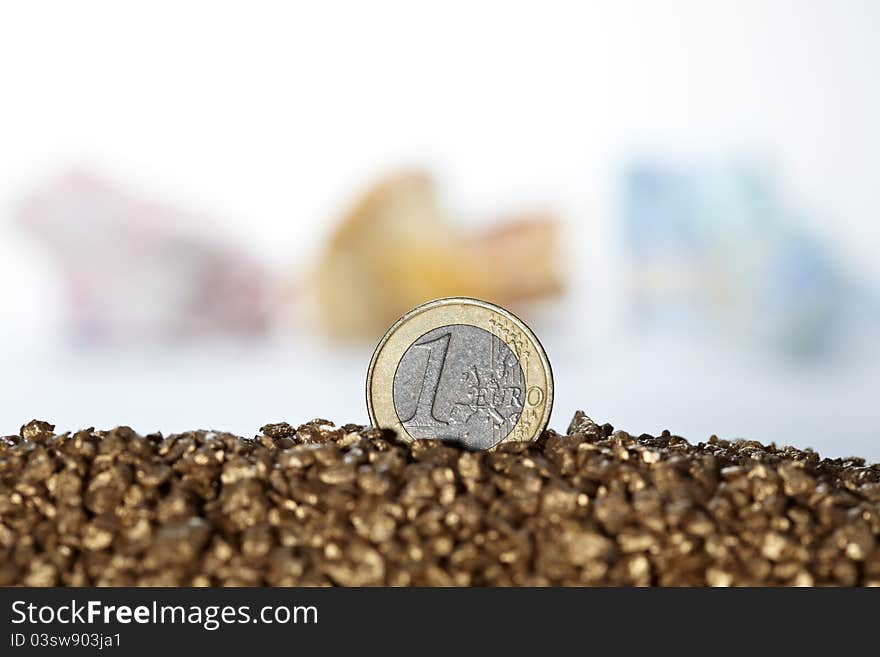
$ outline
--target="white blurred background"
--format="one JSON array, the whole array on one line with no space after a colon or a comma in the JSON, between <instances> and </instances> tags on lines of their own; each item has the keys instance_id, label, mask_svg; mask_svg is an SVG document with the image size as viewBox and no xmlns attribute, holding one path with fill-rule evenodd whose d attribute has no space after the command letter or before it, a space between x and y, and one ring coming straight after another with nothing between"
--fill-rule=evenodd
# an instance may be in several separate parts
<instances>
[{"instance_id":1,"label":"white blurred background","mask_svg":"<svg viewBox=\"0 0 880 657\"><path fill-rule=\"evenodd\" d=\"M360 193L389 172L416 165L434 172L445 203L469 226L524 208L550 208L564 220L566 292L562 299L519 311L541 336L554 366L558 395L551 427L564 431L575 409L636 434L667 428L696 442L715 434L815 448L828 457L855 454L880 462L880 354L875 292L880 285L880 223L877 218L880 171L879 4L871 1L603 2L446 2L207 3L4 3L0 16L0 434L13 433L34 416L67 429L127 424L142 432L213 428L251 435L268 421L301 422L320 415L340 422L365 422L363 380L373 342L334 342L295 318L262 338L85 344L70 336L65 319L65 268L16 218L25 199L74 166L135 194L212 217L230 238L284 280L303 285L333 227ZM695 197L730 181L730 162L762 180L787 209L783 235L753 229L749 237L769 253L804 236L847 284L821 287L834 304L827 322L810 330L807 350L788 350L785 340L801 340L798 288L783 287L784 300L768 309L791 315L787 328L768 341L701 307L698 322L646 319L631 285L641 252L632 245L633 192L626 187L627 172L644 164L660 171L685 171L683 187ZM711 270L734 271L750 247L721 224L722 256L713 251ZM722 302L725 316L761 323L767 305ZM743 298L761 295L764 266L750 270ZM655 254L666 276L677 254ZM701 256L688 274L699 278L705 264ZM103 267L91 254L84 269Z\"/></svg>"}]
</instances>

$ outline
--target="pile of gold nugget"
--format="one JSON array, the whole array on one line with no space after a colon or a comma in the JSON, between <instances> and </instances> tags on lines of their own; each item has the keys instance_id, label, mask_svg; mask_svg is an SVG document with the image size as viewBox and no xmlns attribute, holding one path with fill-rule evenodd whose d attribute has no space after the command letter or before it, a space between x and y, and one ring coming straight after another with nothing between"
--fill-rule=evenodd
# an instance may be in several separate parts
<instances>
[{"instance_id":1,"label":"pile of gold nugget","mask_svg":"<svg viewBox=\"0 0 880 657\"><path fill-rule=\"evenodd\" d=\"M668 433L635 437L577 413L565 436L547 430L536 443L503 445L495 451L478 453L426 439L402 446L380 430L317 420L296 428L284 423L268 425L253 440L215 432L139 436L129 428L56 435L51 424L34 421L0 442L0 585L352 585L880 585L880 465L868 466L860 459L820 459L816 452L715 439L696 445Z\"/></svg>"}]
</instances>

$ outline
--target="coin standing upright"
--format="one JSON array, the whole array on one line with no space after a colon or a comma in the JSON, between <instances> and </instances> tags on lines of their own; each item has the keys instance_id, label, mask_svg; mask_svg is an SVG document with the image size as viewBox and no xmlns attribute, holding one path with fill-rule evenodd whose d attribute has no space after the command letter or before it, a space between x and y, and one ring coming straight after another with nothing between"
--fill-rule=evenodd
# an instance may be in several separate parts
<instances>
[{"instance_id":1,"label":"coin standing upright","mask_svg":"<svg viewBox=\"0 0 880 657\"><path fill-rule=\"evenodd\" d=\"M368 369L366 387L368 413L373 426L393 430L402 440L410 441L435 437L474 450L487 450L507 442L531 442L547 427L553 403L553 380L549 361L543 348L531 330L518 318L506 310L488 302L462 297L452 297L432 301L413 309L395 322L378 344Z\"/></svg>"}]
</instances>

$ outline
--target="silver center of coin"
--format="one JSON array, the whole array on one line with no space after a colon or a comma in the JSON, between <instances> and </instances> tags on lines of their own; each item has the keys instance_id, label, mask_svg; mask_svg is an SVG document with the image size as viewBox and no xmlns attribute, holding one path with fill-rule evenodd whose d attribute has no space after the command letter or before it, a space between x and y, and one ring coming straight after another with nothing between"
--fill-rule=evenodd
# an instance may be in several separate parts
<instances>
[{"instance_id":1,"label":"silver center of coin","mask_svg":"<svg viewBox=\"0 0 880 657\"><path fill-rule=\"evenodd\" d=\"M399 362L394 378L393 391L395 409L403 426L414 439L436 438L461 444L469 449L484 450L496 445L508 435L519 419L523 409L525 386L523 372L517 357L501 339L486 330L470 325L450 325L435 329L423 335L408 348Z\"/></svg>"}]
</instances>

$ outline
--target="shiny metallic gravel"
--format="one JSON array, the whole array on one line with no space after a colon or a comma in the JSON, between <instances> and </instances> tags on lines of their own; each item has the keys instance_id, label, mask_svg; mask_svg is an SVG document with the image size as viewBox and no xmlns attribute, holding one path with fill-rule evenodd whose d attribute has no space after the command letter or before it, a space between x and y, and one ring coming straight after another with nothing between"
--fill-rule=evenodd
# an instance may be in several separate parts
<instances>
[{"instance_id":1,"label":"shiny metallic gravel","mask_svg":"<svg viewBox=\"0 0 880 657\"><path fill-rule=\"evenodd\" d=\"M535 444L507 444L492 452L471 452L430 439L400 445L383 431L317 420L296 428L285 423L268 425L252 440L214 431L142 436L127 428L56 435L51 424L34 421L0 442L0 585L723 585L880 585L880 465L868 466L860 459L822 459L812 451L714 439L694 446L671 434L632 436L577 413L565 436L547 430Z\"/></svg>"}]
</instances>

